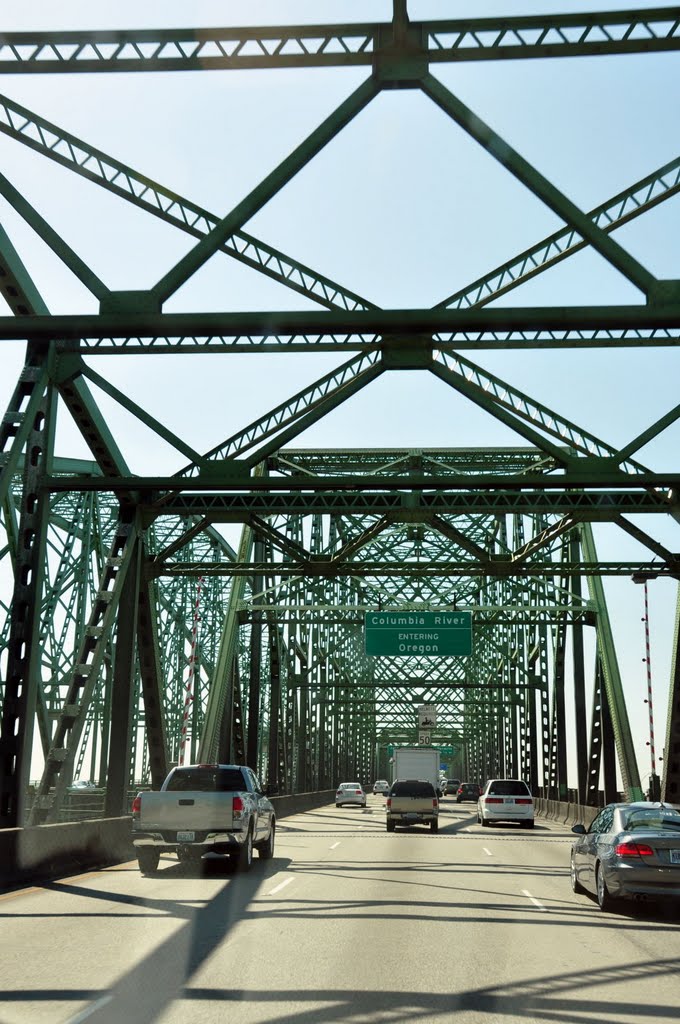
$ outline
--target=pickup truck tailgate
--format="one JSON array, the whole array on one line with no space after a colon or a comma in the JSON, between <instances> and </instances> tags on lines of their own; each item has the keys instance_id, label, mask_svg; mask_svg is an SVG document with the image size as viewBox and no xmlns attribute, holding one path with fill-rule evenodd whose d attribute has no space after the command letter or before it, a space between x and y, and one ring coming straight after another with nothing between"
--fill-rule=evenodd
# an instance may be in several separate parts
<instances>
[{"instance_id":1,"label":"pickup truck tailgate","mask_svg":"<svg viewBox=\"0 0 680 1024\"><path fill-rule=\"evenodd\" d=\"M178 792L146 792L141 794L141 809L138 830L143 831L166 830L230 830L233 826L232 803L230 799L225 800L225 794L216 792Z\"/></svg>"}]
</instances>

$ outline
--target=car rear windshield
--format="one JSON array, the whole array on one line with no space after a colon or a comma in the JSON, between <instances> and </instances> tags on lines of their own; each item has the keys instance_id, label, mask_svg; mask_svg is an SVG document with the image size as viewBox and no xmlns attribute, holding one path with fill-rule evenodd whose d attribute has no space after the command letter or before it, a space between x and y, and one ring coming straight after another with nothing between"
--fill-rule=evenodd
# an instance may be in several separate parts
<instances>
[{"instance_id":1,"label":"car rear windshield","mask_svg":"<svg viewBox=\"0 0 680 1024\"><path fill-rule=\"evenodd\" d=\"M242 773L239 768L220 768L216 766L208 766L204 767L192 767L177 769L172 775L168 782L167 791L223 792L234 791L244 791L246 787Z\"/></svg>"},{"instance_id":2,"label":"car rear windshield","mask_svg":"<svg viewBox=\"0 0 680 1024\"><path fill-rule=\"evenodd\" d=\"M488 795L505 796L528 796L530 793L526 783L520 780L496 780L491 786L488 791Z\"/></svg>"},{"instance_id":3,"label":"car rear windshield","mask_svg":"<svg viewBox=\"0 0 680 1024\"><path fill-rule=\"evenodd\" d=\"M432 798L436 796L434 788L432 784L426 781L414 780L398 780L393 785L391 791L391 796L400 796L427 797Z\"/></svg>"},{"instance_id":4,"label":"car rear windshield","mask_svg":"<svg viewBox=\"0 0 680 1024\"><path fill-rule=\"evenodd\" d=\"M624 820L624 827L629 830L638 828L653 829L680 829L680 813L672 808L651 808L631 811Z\"/></svg>"}]
</instances>

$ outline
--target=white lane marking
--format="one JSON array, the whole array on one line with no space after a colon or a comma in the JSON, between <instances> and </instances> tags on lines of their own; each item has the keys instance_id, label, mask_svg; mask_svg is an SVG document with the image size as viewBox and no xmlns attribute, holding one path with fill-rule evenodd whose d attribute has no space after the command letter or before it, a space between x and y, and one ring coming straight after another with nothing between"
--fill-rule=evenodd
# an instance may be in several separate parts
<instances>
[{"instance_id":1,"label":"white lane marking","mask_svg":"<svg viewBox=\"0 0 680 1024\"><path fill-rule=\"evenodd\" d=\"M105 1005L110 1002L111 1002L113 997L110 994L99 999L74 1017L70 1019L69 1024L79 1024Z\"/></svg>"},{"instance_id":2,"label":"white lane marking","mask_svg":"<svg viewBox=\"0 0 680 1024\"><path fill-rule=\"evenodd\" d=\"M294 880L291 876L283 881L278 885L268 892L267 895L273 895L279 892Z\"/></svg>"},{"instance_id":3,"label":"white lane marking","mask_svg":"<svg viewBox=\"0 0 680 1024\"><path fill-rule=\"evenodd\" d=\"M492 856L492 855L491 851L487 848L482 848L484 853L488 855L488 856Z\"/></svg>"},{"instance_id":4,"label":"white lane marking","mask_svg":"<svg viewBox=\"0 0 680 1024\"><path fill-rule=\"evenodd\" d=\"M332 850L336 848L340 845L340 841L339 841L335 843L328 849Z\"/></svg>"},{"instance_id":5,"label":"white lane marking","mask_svg":"<svg viewBox=\"0 0 680 1024\"><path fill-rule=\"evenodd\" d=\"M531 894L528 890L521 890L524 895L540 910L543 912L547 912L547 908L544 906L534 897Z\"/></svg>"}]
</instances>

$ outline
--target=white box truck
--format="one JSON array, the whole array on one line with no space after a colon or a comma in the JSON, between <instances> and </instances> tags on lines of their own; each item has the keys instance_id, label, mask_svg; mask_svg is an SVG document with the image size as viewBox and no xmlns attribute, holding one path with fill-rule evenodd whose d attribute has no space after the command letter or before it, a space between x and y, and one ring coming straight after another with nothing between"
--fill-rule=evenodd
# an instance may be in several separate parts
<instances>
[{"instance_id":1,"label":"white box truck","mask_svg":"<svg viewBox=\"0 0 680 1024\"><path fill-rule=\"evenodd\" d=\"M399 780L421 780L431 782L438 795L440 791L440 755L437 749L426 747L398 747L394 749L393 762L392 782Z\"/></svg>"}]
</instances>

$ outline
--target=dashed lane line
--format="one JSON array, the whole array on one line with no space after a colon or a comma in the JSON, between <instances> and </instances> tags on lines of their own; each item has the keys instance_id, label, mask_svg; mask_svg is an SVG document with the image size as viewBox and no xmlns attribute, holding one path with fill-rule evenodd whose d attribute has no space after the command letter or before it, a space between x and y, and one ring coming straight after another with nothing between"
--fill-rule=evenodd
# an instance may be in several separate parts
<instances>
[{"instance_id":1,"label":"dashed lane line","mask_svg":"<svg viewBox=\"0 0 680 1024\"><path fill-rule=\"evenodd\" d=\"M546 907L538 900L527 890L524 889L520 891L541 911L544 912L548 912Z\"/></svg>"},{"instance_id":2,"label":"dashed lane line","mask_svg":"<svg viewBox=\"0 0 680 1024\"><path fill-rule=\"evenodd\" d=\"M267 895L274 895L279 892L294 880L291 876L290 878L285 879L266 894Z\"/></svg>"}]
</instances>

